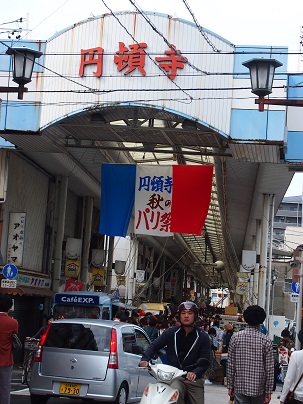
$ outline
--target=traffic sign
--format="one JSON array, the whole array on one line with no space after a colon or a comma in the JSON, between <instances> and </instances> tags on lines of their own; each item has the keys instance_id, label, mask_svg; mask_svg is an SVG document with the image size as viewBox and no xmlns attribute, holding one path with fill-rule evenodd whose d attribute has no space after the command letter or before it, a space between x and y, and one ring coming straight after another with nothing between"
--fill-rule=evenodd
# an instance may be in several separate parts
<instances>
[{"instance_id":1,"label":"traffic sign","mask_svg":"<svg viewBox=\"0 0 303 404\"><path fill-rule=\"evenodd\" d=\"M1 282L1 287L4 288L16 288L17 284L17 280L6 279L2 279Z\"/></svg>"},{"instance_id":2,"label":"traffic sign","mask_svg":"<svg viewBox=\"0 0 303 404\"><path fill-rule=\"evenodd\" d=\"M298 303L299 301L299 294L293 293L290 295L290 301L293 302Z\"/></svg>"},{"instance_id":3,"label":"traffic sign","mask_svg":"<svg viewBox=\"0 0 303 404\"><path fill-rule=\"evenodd\" d=\"M291 287L293 293L299 294L300 292L300 283L298 282L292 282Z\"/></svg>"},{"instance_id":4,"label":"traffic sign","mask_svg":"<svg viewBox=\"0 0 303 404\"><path fill-rule=\"evenodd\" d=\"M3 276L8 279L12 279L16 277L18 273L18 269L15 265L11 264L6 264L3 268Z\"/></svg>"}]
</instances>

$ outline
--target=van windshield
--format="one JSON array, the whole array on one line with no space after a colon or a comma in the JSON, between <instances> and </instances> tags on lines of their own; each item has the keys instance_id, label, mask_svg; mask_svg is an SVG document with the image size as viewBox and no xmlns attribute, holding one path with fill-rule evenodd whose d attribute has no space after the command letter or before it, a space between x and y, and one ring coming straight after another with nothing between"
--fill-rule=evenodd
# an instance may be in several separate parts
<instances>
[{"instance_id":1,"label":"van windshield","mask_svg":"<svg viewBox=\"0 0 303 404\"><path fill-rule=\"evenodd\" d=\"M99 319L100 317L100 308L97 306L90 306L72 305L56 304L53 310L53 314L55 318L90 318Z\"/></svg>"},{"instance_id":2,"label":"van windshield","mask_svg":"<svg viewBox=\"0 0 303 404\"><path fill-rule=\"evenodd\" d=\"M97 351L109 352L111 335L111 328L102 326L72 323L65 323L53 323L48 331L44 346L47 347L75 349Z\"/></svg>"}]
</instances>

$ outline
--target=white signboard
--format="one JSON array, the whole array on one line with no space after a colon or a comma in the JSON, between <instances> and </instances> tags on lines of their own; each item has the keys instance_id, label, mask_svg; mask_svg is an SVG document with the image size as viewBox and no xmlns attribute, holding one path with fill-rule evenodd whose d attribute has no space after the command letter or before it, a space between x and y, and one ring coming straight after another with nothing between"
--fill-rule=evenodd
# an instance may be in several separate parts
<instances>
[{"instance_id":1,"label":"white signboard","mask_svg":"<svg viewBox=\"0 0 303 404\"><path fill-rule=\"evenodd\" d=\"M282 330L286 328L285 316L281 316L269 315L269 328L268 330L270 339L273 340L274 336L275 335L280 337L281 335Z\"/></svg>"},{"instance_id":2,"label":"white signboard","mask_svg":"<svg viewBox=\"0 0 303 404\"><path fill-rule=\"evenodd\" d=\"M23 251L24 241L25 223L26 213L19 213L11 212L9 222L8 240L7 253L7 258L6 262L9 264L13 264L18 267L22 267L23 261Z\"/></svg>"},{"instance_id":3,"label":"white signboard","mask_svg":"<svg viewBox=\"0 0 303 404\"><path fill-rule=\"evenodd\" d=\"M291 294L290 295L290 302L293 302L298 303L299 301L299 294L293 293Z\"/></svg>"},{"instance_id":4,"label":"white signboard","mask_svg":"<svg viewBox=\"0 0 303 404\"><path fill-rule=\"evenodd\" d=\"M26 286L44 288L49 289L51 286L51 279L32 276L27 275L19 273L16 278L17 281L19 286Z\"/></svg>"},{"instance_id":5,"label":"white signboard","mask_svg":"<svg viewBox=\"0 0 303 404\"><path fill-rule=\"evenodd\" d=\"M4 288L16 288L17 284L17 281L16 280L6 279L2 279L1 282L1 287Z\"/></svg>"}]
</instances>

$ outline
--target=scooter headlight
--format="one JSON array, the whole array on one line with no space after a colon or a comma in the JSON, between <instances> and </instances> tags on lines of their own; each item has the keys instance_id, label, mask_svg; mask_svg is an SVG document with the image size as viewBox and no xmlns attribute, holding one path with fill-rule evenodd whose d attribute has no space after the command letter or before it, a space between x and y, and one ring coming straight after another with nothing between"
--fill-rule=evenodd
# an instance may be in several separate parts
<instances>
[{"instance_id":1,"label":"scooter headlight","mask_svg":"<svg viewBox=\"0 0 303 404\"><path fill-rule=\"evenodd\" d=\"M173 372L166 372L162 370L159 369L157 372L157 377L158 379L163 381L167 381L171 380L174 376L175 373Z\"/></svg>"}]
</instances>

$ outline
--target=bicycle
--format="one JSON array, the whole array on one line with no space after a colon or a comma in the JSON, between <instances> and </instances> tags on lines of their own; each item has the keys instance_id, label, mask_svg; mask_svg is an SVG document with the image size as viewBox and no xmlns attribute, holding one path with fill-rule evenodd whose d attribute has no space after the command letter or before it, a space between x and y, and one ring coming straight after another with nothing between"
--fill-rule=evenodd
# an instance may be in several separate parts
<instances>
[{"instance_id":1,"label":"bicycle","mask_svg":"<svg viewBox=\"0 0 303 404\"><path fill-rule=\"evenodd\" d=\"M35 353L37 351L39 343L39 341L41 340L32 338L33 339L27 340L24 343L25 355L23 363L23 366L21 378L21 383L29 385L32 365L34 361Z\"/></svg>"}]
</instances>

